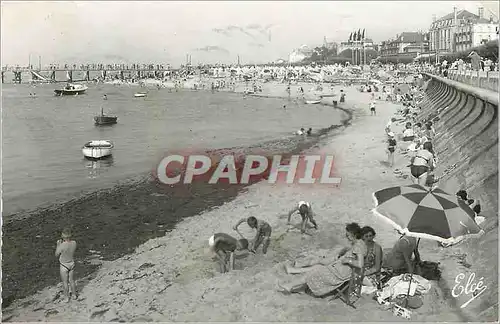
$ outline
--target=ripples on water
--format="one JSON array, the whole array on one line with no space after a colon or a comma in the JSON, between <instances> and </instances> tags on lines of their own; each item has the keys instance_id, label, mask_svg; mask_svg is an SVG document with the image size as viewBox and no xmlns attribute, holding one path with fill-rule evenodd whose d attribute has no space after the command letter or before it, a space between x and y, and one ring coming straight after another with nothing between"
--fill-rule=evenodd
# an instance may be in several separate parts
<instances>
[{"instance_id":1,"label":"ripples on water","mask_svg":"<svg viewBox=\"0 0 500 324\"><path fill-rule=\"evenodd\" d=\"M286 137L300 127L322 128L338 123L342 115L340 111L322 105L302 105L287 100L251 97L243 98L241 94L184 90L170 93L167 89L150 89L147 98L134 98L133 93L140 91L138 87L104 85L90 85L87 94L75 97L69 96L55 97L52 90L61 85L3 85L3 192L4 212L8 214L21 209L32 209L39 205L66 199L85 190L92 190L111 185L119 180L143 174L152 170L156 161L167 151L192 147L207 149L250 145ZM93 162L83 159L81 147L85 142L98 139L114 140L113 158L105 161ZM118 125L97 127L93 125L93 116L99 113L102 105L106 114L118 115ZM107 94L108 100L102 100L103 94ZM35 91L36 98L29 97Z\"/></svg>"}]
</instances>

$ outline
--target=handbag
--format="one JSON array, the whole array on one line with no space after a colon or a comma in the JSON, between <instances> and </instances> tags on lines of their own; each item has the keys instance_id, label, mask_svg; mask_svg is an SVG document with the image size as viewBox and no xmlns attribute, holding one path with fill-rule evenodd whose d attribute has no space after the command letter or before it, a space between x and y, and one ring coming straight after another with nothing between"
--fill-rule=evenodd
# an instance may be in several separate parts
<instances>
[{"instance_id":1,"label":"handbag","mask_svg":"<svg viewBox=\"0 0 500 324\"><path fill-rule=\"evenodd\" d=\"M441 271L439 268L439 263L437 262L427 261L423 261L418 264L416 273L427 280L432 280L437 281L441 279Z\"/></svg>"}]
</instances>

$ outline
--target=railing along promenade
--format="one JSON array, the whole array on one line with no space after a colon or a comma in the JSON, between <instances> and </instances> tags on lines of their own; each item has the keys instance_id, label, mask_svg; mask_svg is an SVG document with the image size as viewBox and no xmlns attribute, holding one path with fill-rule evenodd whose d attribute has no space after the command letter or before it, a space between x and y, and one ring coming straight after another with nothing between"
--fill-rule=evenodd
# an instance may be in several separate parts
<instances>
[{"instance_id":1,"label":"railing along promenade","mask_svg":"<svg viewBox=\"0 0 500 324\"><path fill-rule=\"evenodd\" d=\"M499 80L499 71L490 71L458 70L448 70L448 79L449 79L467 84L477 87L494 91L498 92Z\"/></svg>"}]
</instances>

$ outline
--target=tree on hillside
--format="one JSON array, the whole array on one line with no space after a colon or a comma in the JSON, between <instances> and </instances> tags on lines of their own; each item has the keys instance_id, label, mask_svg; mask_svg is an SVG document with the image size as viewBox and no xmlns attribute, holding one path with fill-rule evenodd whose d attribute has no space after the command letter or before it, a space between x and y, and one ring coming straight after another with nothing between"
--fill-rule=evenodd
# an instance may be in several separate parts
<instances>
[{"instance_id":1,"label":"tree on hillside","mask_svg":"<svg viewBox=\"0 0 500 324\"><path fill-rule=\"evenodd\" d=\"M337 55L337 51L336 47L334 47L330 49L324 46L320 46L322 47L315 47L311 56L309 59L314 62L317 62L326 61L336 56Z\"/></svg>"}]
</instances>

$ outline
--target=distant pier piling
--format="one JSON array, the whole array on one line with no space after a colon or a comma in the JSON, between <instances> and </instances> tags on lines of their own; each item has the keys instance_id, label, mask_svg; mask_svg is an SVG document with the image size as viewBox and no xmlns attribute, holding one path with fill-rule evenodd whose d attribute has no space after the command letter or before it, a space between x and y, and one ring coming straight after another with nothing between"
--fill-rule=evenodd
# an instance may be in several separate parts
<instances>
[{"instance_id":1,"label":"distant pier piling","mask_svg":"<svg viewBox=\"0 0 500 324\"><path fill-rule=\"evenodd\" d=\"M130 65L120 64L113 65L97 64L78 65L60 64L44 68L40 67L34 68L33 66L25 67L2 67L2 83L18 83L34 81L63 82L68 82L91 81L97 78L102 79L106 79L110 76L116 79L124 80L128 78L139 79L147 77L162 77L165 71L170 71L170 68L164 68L164 65L158 64L143 65L135 64Z\"/></svg>"}]
</instances>

